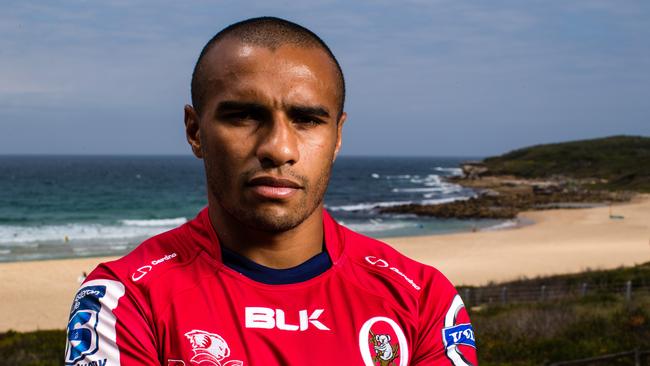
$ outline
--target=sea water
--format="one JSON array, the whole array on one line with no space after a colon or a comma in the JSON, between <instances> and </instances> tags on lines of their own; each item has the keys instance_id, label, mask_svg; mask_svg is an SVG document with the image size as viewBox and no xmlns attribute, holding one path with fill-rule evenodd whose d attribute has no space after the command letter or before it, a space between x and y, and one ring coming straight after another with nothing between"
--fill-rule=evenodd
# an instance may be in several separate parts
<instances>
[{"instance_id":1,"label":"sea water","mask_svg":"<svg viewBox=\"0 0 650 366\"><path fill-rule=\"evenodd\" d=\"M0 156L0 261L7 261L124 254L148 237L171 229L193 218L207 204L203 162L190 156ZM467 158L342 157L337 159L325 199L325 206L339 222L354 230L377 238L445 233L492 227L504 223L496 220L464 220L425 218L411 215L379 214L379 208L407 203L425 203L434 204L470 198L477 192L448 182L443 178L460 174L459 164Z\"/></svg>"}]
</instances>

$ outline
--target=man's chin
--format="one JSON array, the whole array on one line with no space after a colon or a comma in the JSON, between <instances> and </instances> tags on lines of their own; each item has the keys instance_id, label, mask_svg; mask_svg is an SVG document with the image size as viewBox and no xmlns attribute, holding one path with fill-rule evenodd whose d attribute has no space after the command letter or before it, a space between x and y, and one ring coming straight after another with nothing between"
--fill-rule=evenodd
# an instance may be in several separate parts
<instances>
[{"instance_id":1,"label":"man's chin","mask_svg":"<svg viewBox=\"0 0 650 366\"><path fill-rule=\"evenodd\" d=\"M243 224L252 229L274 233L283 232L293 229L301 224L308 218L310 213L305 213L298 209L290 207L278 207L278 205L262 205L264 206L253 208L247 210L237 217Z\"/></svg>"},{"instance_id":2,"label":"man's chin","mask_svg":"<svg viewBox=\"0 0 650 366\"><path fill-rule=\"evenodd\" d=\"M295 197L285 200L270 200L244 195L238 203L232 201L223 196L217 197L216 201L221 203L220 205L234 220L238 221L244 226L252 230L262 231L272 233L279 233L288 231L296 228L311 217L317 209L319 209L321 200L316 203L311 203L304 197Z\"/></svg>"},{"instance_id":3,"label":"man's chin","mask_svg":"<svg viewBox=\"0 0 650 366\"><path fill-rule=\"evenodd\" d=\"M285 216L264 215L260 213L243 218L244 224L252 229L268 232L276 233L285 232L293 229L300 225L304 220L300 218Z\"/></svg>"}]
</instances>

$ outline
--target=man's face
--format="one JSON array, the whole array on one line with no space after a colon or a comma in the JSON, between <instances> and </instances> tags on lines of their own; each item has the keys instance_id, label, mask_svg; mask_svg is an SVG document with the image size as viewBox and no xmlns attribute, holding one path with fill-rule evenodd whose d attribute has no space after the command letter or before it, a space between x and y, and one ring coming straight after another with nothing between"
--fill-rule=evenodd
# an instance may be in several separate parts
<instances>
[{"instance_id":1,"label":"man's face","mask_svg":"<svg viewBox=\"0 0 650 366\"><path fill-rule=\"evenodd\" d=\"M263 47L248 45L233 39L224 39L211 50L203 61L208 86L199 115L190 107L186 107L186 122L188 138L195 154L204 160L208 185L208 193L219 206L221 211L251 228L273 232L286 231L297 226L321 208L333 164L341 143L341 131L345 118L345 113L337 123L338 106L337 82L334 66L323 50L285 45L273 50ZM198 131L192 128L193 120L198 120Z\"/></svg>"}]
</instances>

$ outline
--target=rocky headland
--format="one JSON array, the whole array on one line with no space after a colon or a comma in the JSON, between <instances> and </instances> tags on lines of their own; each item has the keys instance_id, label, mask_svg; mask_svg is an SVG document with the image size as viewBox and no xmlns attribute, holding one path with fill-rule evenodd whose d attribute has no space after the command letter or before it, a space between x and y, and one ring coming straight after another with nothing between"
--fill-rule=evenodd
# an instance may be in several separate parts
<instances>
[{"instance_id":1,"label":"rocky headland","mask_svg":"<svg viewBox=\"0 0 650 366\"><path fill-rule=\"evenodd\" d=\"M478 218L513 219L520 211L560 208L580 208L628 201L638 192L650 192L650 138L634 136L616 136L608 138L535 146L517 150L497 157L488 158L478 162L467 162L462 164L463 175L446 180L476 190L476 196L470 199L435 205L412 204L381 208L381 213L405 213L444 218L459 218L463 219Z\"/></svg>"}]
</instances>

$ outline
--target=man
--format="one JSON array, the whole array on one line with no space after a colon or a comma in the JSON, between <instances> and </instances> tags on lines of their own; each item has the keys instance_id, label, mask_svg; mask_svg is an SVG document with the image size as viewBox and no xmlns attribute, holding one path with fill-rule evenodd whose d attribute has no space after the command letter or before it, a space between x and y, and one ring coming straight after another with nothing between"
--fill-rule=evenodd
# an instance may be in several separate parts
<instances>
[{"instance_id":1,"label":"man","mask_svg":"<svg viewBox=\"0 0 650 366\"><path fill-rule=\"evenodd\" d=\"M204 160L209 204L193 221L147 240L121 260L102 264L89 275L74 299L68 329L66 365L477 365L473 332L461 299L447 279L433 268L408 259L385 244L356 233L336 223L323 208L323 198L341 142L345 88L341 67L327 46L313 32L286 20L265 17L248 20L228 26L207 43L196 64L192 80L192 104L184 108L187 139L195 156Z\"/></svg>"}]
</instances>

